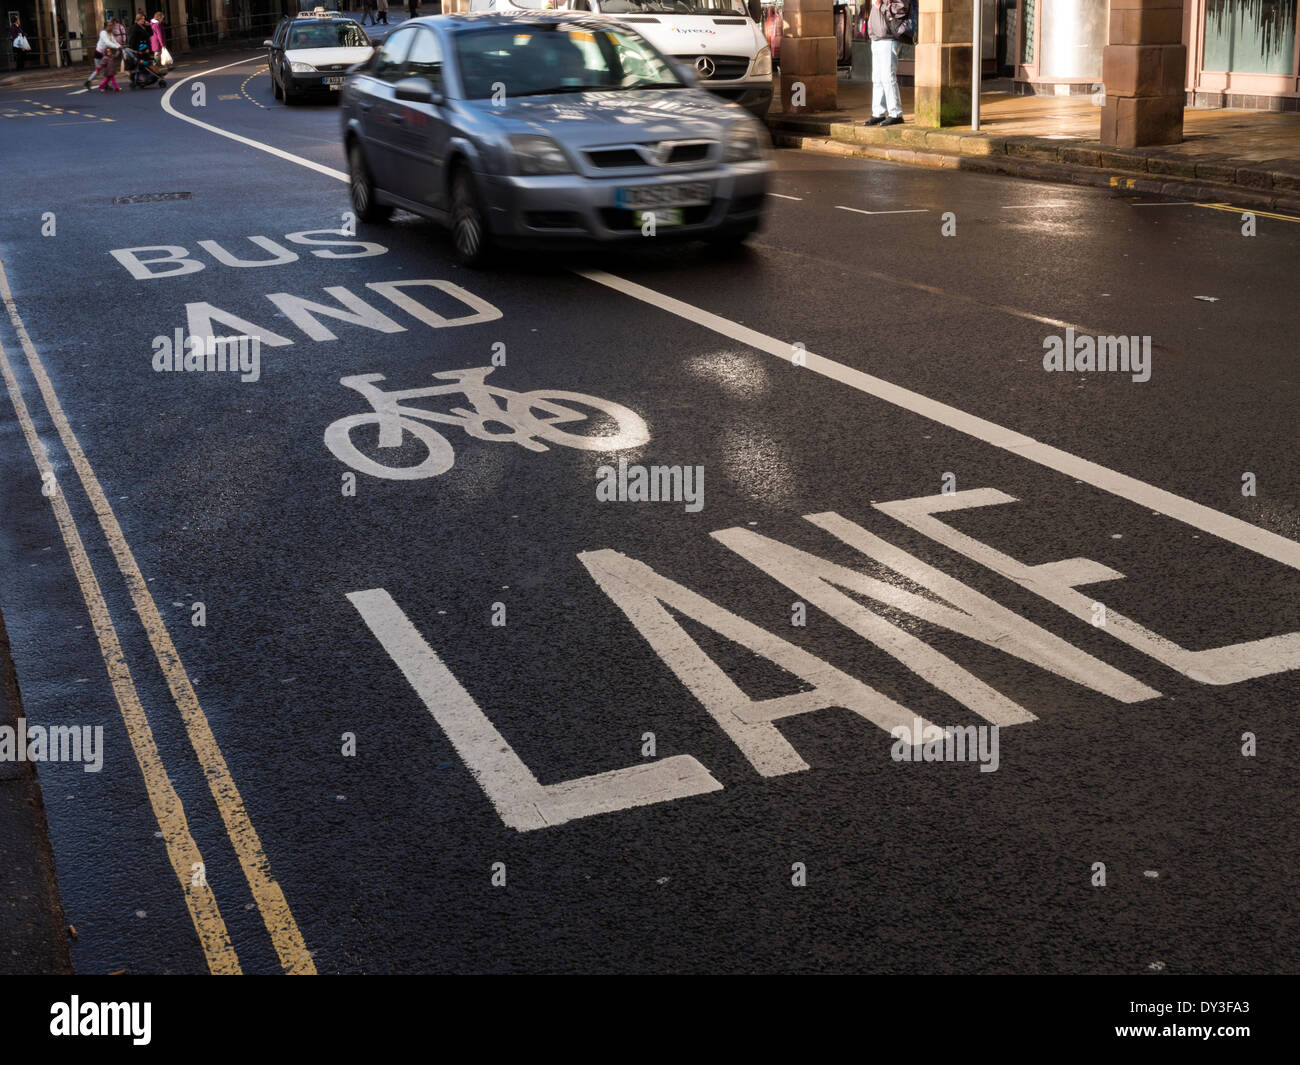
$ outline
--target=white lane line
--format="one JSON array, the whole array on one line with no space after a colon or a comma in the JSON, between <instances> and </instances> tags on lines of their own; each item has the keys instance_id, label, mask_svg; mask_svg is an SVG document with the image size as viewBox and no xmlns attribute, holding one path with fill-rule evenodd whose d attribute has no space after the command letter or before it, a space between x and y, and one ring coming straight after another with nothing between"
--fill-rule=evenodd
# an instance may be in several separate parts
<instances>
[{"instance_id":1,"label":"white lane line","mask_svg":"<svg viewBox=\"0 0 1300 1065\"><path fill-rule=\"evenodd\" d=\"M795 201L802 201L803 197L785 195L773 192L769 192L768 195L772 197Z\"/></svg>"},{"instance_id":2,"label":"white lane line","mask_svg":"<svg viewBox=\"0 0 1300 1065\"><path fill-rule=\"evenodd\" d=\"M802 353L807 369L971 437L1223 539L1300 571L1300 543L1052 446L988 420L810 352ZM581 276L791 364L793 345L625 279L600 270L578 270Z\"/></svg>"},{"instance_id":3,"label":"white lane line","mask_svg":"<svg viewBox=\"0 0 1300 1065\"><path fill-rule=\"evenodd\" d=\"M1066 203L1054 203L1052 204L1005 205L1001 205L1001 209L1041 209L1064 208L1073 206L1072 204Z\"/></svg>"},{"instance_id":4,"label":"white lane line","mask_svg":"<svg viewBox=\"0 0 1300 1065\"><path fill-rule=\"evenodd\" d=\"M881 211L873 211L845 206L836 205L836 209L867 215L888 215L908 213L929 213L928 209L912 209Z\"/></svg>"},{"instance_id":5,"label":"white lane line","mask_svg":"<svg viewBox=\"0 0 1300 1065\"><path fill-rule=\"evenodd\" d=\"M990 421L815 354L807 353L805 367L945 426L1174 519L1300 571L1300 544L1270 531L1031 438ZM793 345L603 271L580 271L575 273L790 363ZM345 182L347 175L311 161L170 111L174 116ZM1051 319L1028 316L1044 322ZM174 86L163 99L164 105Z\"/></svg>"},{"instance_id":6,"label":"white lane line","mask_svg":"<svg viewBox=\"0 0 1300 1065\"><path fill-rule=\"evenodd\" d=\"M348 181L348 175L344 172L334 169L282 150L271 145L234 133L184 114L171 105L171 97L185 82L196 77L211 75L224 70L264 58L258 55L218 67L191 74L171 85L161 99L162 109L174 117L226 138L308 168L341 181Z\"/></svg>"}]
</instances>

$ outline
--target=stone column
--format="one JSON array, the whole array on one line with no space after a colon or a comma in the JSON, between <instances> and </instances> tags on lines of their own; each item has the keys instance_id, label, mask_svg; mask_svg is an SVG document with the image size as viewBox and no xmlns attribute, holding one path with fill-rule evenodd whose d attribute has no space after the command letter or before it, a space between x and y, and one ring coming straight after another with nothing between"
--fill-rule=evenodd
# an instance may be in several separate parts
<instances>
[{"instance_id":1,"label":"stone column","mask_svg":"<svg viewBox=\"0 0 1300 1065\"><path fill-rule=\"evenodd\" d=\"M833 110L837 104L837 54L832 0L784 0L780 60L781 97L785 113Z\"/></svg>"},{"instance_id":2,"label":"stone column","mask_svg":"<svg viewBox=\"0 0 1300 1065\"><path fill-rule=\"evenodd\" d=\"M932 127L966 125L971 120L972 50L972 0L919 0L918 43L915 48L915 125Z\"/></svg>"},{"instance_id":3,"label":"stone column","mask_svg":"<svg viewBox=\"0 0 1300 1065\"><path fill-rule=\"evenodd\" d=\"M1180 143L1182 136L1187 51L1182 42L1182 0L1110 0L1109 43L1103 51L1103 81L1106 97L1100 122L1100 143L1110 146L1127 147Z\"/></svg>"}]
</instances>

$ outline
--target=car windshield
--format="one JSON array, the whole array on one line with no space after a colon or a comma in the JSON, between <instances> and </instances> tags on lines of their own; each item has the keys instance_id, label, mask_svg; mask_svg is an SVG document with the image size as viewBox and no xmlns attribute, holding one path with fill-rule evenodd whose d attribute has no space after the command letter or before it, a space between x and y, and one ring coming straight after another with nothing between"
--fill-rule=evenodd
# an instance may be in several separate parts
<instances>
[{"instance_id":1,"label":"car windshield","mask_svg":"<svg viewBox=\"0 0 1300 1065\"><path fill-rule=\"evenodd\" d=\"M606 14L658 14L681 15L728 15L747 16L748 12L743 0L602 0L600 10Z\"/></svg>"},{"instance_id":2,"label":"car windshield","mask_svg":"<svg viewBox=\"0 0 1300 1065\"><path fill-rule=\"evenodd\" d=\"M365 47L370 43L360 26L354 22L311 23L294 26L290 33L286 48L297 49L344 47Z\"/></svg>"},{"instance_id":3,"label":"car windshield","mask_svg":"<svg viewBox=\"0 0 1300 1065\"><path fill-rule=\"evenodd\" d=\"M461 33L456 36L456 52L465 95L467 99L505 98L571 92L679 88L685 86L668 61L640 36L623 29L597 29L563 23L517 24Z\"/></svg>"}]
</instances>

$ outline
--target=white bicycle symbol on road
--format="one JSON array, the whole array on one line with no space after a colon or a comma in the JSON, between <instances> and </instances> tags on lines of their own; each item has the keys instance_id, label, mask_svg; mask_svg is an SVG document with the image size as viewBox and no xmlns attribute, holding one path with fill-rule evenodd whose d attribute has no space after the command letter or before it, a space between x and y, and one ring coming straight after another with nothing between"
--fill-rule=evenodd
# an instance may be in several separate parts
<instances>
[{"instance_id":1,"label":"white bicycle symbol on road","mask_svg":"<svg viewBox=\"0 0 1300 1065\"><path fill-rule=\"evenodd\" d=\"M614 402L574 392L545 390L521 393L485 384L493 366L437 372L432 375L448 384L386 392L375 384L386 379L381 373L342 377L339 383L362 394L374 410L341 418L327 426L324 436L326 446L338 459L360 472L385 479L412 480L438 476L453 467L456 455L448 440L428 423L456 425L476 439L517 444L532 451L549 451L547 443L585 450L612 451L641 446L651 437L645 421L633 411ZM408 430L428 451L428 456L416 465L390 466L369 458L353 444L352 431L363 426L377 426L379 448L398 448ZM473 408L456 407L445 413L402 404L408 400L464 394ZM560 425L580 429L584 421L597 426L594 435L567 431ZM600 428L601 419L591 419L590 411L600 412L615 424L608 432Z\"/></svg>"}]
</instances>

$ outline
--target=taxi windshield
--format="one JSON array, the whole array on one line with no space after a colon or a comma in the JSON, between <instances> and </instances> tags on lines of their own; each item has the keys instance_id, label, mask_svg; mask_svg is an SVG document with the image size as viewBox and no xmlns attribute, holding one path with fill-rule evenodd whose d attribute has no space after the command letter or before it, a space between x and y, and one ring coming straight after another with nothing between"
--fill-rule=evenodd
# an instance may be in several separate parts
<instances>
[{"instance_id":1,"label":"taxi windshield","mask_svg":"<svg viewBox=\"0 0 1300 1065\"><path fill-rule=\"evenodd\" d=\"M296 25L291 29L286 47L292 49L326 48L337 47L365 47L370 43L364 32L355 22L341 22L324 22Z\"/></svg>"}]
</instances>

